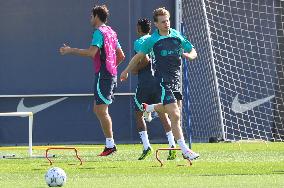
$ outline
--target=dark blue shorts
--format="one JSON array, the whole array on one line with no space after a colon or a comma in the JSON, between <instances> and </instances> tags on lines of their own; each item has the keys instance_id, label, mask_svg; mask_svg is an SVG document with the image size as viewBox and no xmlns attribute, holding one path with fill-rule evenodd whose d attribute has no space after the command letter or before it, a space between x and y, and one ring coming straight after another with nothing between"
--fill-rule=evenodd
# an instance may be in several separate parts
<instances>
[{"instance_id":1,"label":"dark blue shorts","mask_svg":"<svg viewBox=\"0 0 284 188\"><path fill-rule=\"evenodd\" d=\"M153 104L160 103L161 101L161 99L158 91L156 87L157 86L149 87L139 87L139 85L136 89L136 92L134 98L135 110L138 111L143 111L142 107L141 106L142 103Z\"/></svg>"},{"instance_id":2,"label":"dark blue shorts","mask_svg":"<svg viewBox=\"0 0 284 188\"><path fill-rule=\"evenodd\" d=\"M99 74L97 74L95 78L94 89L94 99L96 104L98 105L102 104L106 104L108 105L112 103L114 99L114 94L115 90L117 87L117 78L116 76L107 78L101 78L100 72Z\"/></svg>"},{"instance_id":3,"label":"dark blue shorts","mask_svg":"<svg viewBox=\"0 0 284 188\"><path fill-rule=\"evenodd\" d=\"M161 83L157 82L155 86L154 84L153 87L137 87L136 92L134 97L135 109L137 111L143 111L141 105L142 103L153 104L161 103L165 105L177 102L177 100L182 100L183 98L182 93L179 91L174 91L177 89L172 89L173 87L173 83L169 84L162 82Z\"/></svg>"},{"instance_id":4,"label":"dark blue shorts","mask_svg":"<svg viewBox=\"0 0 284 188\"><path fill-rule=\"evenodd\" d=\"M165 105L177 102L177 100L182 100L182 94L179 90L178 92L176 85L174 83L160 82L160 88L161 102L164 106Z\"/></svg>"}]
</instances>

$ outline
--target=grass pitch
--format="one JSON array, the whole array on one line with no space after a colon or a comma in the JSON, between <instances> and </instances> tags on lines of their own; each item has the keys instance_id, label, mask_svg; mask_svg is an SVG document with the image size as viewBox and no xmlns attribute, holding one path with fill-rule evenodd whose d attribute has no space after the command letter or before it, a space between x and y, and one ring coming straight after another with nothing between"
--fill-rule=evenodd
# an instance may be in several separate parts
<instances>
[{"instance_id":1,"label":"grass pitch","mask_svg":"<svg viewBox=\"0 0 284 188\"><path fill-rule=\"evenodd\" d=\"M141 153L142 145L118 145L118 152L114 155L107 157L96 157L102 151L104 146L100 145L83 145L75 146L78 150L79 155L83 160L83 165L79 166L79 161L76 159L72 150L51 150L50 153L54 154L58 157L52 159L53 165L64 169L67 175L67 182L63 187L82 188L101 188L131 187L140 188L149 187L162 188L191 187L189 188L212 187L224 188L233 187L284 187L284 143L220 143L216 144L193 144L193 150L200 153L200 158L193 162L193 166L189 167L187 161L183 159L179 150L177 159L173 161L166 161L167 151L160 151L160 157L165 162L162 168L157 161L154 154L143 161L137 160ZM27 153L27 147L0 147L0 155L6 155L15 154L16 158L6 159L0 159L0 188L9 188L43 188L48 186L45 184L44 175L51 166L45 158L28 158ZM47 147L34 147L34 154L43 155ZM167 147L167 145L151 145L155 149L162 147Z\"/></svg>"}]
</instances>

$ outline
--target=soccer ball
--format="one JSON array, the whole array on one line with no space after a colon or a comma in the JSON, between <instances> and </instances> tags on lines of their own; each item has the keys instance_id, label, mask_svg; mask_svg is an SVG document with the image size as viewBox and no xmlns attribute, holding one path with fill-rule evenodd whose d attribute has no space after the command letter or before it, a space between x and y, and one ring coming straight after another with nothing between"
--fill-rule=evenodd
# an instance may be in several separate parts
<instances>
[{"instance_id":1,"label":"soccer ball","mask_svg":"<svg viewBox=\"0 0 284 188\"><path fill-rule=\"evenodd\" d=\"M45 175L45 180L48 186L51 187L59 187L63 186L66 182L67 177L66 174L63 169L62 169L58 167L53 167L49 169Z\"/></svg>"}]
</instances>

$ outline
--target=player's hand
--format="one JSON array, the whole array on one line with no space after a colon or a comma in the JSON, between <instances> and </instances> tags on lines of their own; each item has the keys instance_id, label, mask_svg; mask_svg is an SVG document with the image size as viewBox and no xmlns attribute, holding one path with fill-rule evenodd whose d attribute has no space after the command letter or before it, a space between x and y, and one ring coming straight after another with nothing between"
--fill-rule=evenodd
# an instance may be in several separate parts
<instances>
[{"instance_id":1,"label":"player's hand","mask_svg":"<svg viewBox=\"0 0 284 188\"><path fill-rule=\"evenodd\" d=\"M186 60L192 61L197 58L197 53L195 49L193 48L189 53L187 52L183 53L182 56L182 57L188 59Z\"/></svg>"},{"instance_id":2,"label":"player's hand","mask_svg":"<svg viewBox=\"0 0 284 188\"><path fill-rule=\"evenodd\" d=\"M120 81L124 81L127 80L128 76L128 72L125 70L121 73L120 77Z\"/></svg>"},{"instance_id":3,"label":"player's hand","mask_svg":"<svg viewBox=\"0 0 284 188\"><path fill-rule=\"evenodd\" d=\"M62 46L59 50L62 56L63 55L70 53L71 48L65 44L63 44L63 48Z\"/></svg>"}]
</instances>

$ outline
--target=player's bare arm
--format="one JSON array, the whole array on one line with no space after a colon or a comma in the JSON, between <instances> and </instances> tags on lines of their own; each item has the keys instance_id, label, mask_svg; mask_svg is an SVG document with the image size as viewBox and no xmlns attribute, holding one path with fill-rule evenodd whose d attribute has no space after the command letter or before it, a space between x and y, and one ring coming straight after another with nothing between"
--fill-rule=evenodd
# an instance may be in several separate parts
<instances>
[{"instance_id":1,"label":"player's bare arm","mask_svg":"<svg viewBox=\"0 0 284 188\"><path fill-rule=\"evenodd\" d=\"M128 65L122 72L120 76L120 80L122 81L127 80L128 76L128 73L133 70L134 67L137 66L137 65L146 55L142 53L137 53L131 60Z\"/></svg>"},{"instance_id":2,"label":"player's bare arm","mask_svg":"<svg viewBox=\"0 0 284 188\"><path fill-rule=\"evenodd\" d=\"M116 51L116 58L117 66L121 65L119 64L122 63L124 61L125 57L125 55L122 49L121 48L117 48Z\"/></svg>"},{"instance_id":3,"label":"player's bare arm","mask_svg":"<svg viewBox=\"0 0 284 188\"><path fill-rule=\"evenodd\" d=\"M190 52L187 52L183 53L182 57L188 59L190 61L195 60L193 59L197 58L197 53L195 49L193 47Z\"/></svg>"},{"instance_id":4,"label":"player's bare arm","mask_svg":"<svg viewBox=\"0 0 284 188\"><path fill-rule=\"evenodd\" d=\"M85 49L71 48L71 47L64 44L64 46L60 48L60 51L61 55L71 54L81 56L89 57L94 58L96 54L98 51L98 47L96 46L91 46L87 49Z\"/></svg>"},{"instance_id":5,"label":"player's bare arm","mask_svg":"<svg viewBox=\"0 0 284 188\"><path fill-rule=\"evenodd\" d=\"M147 55L146 54L145 58L144 58L137 64L138 65L134 67L131 71L131 73L135 75L138 74L138 71L144 68L149 64L150 60L149 56Z\"/></svg>"}]
</instances>

